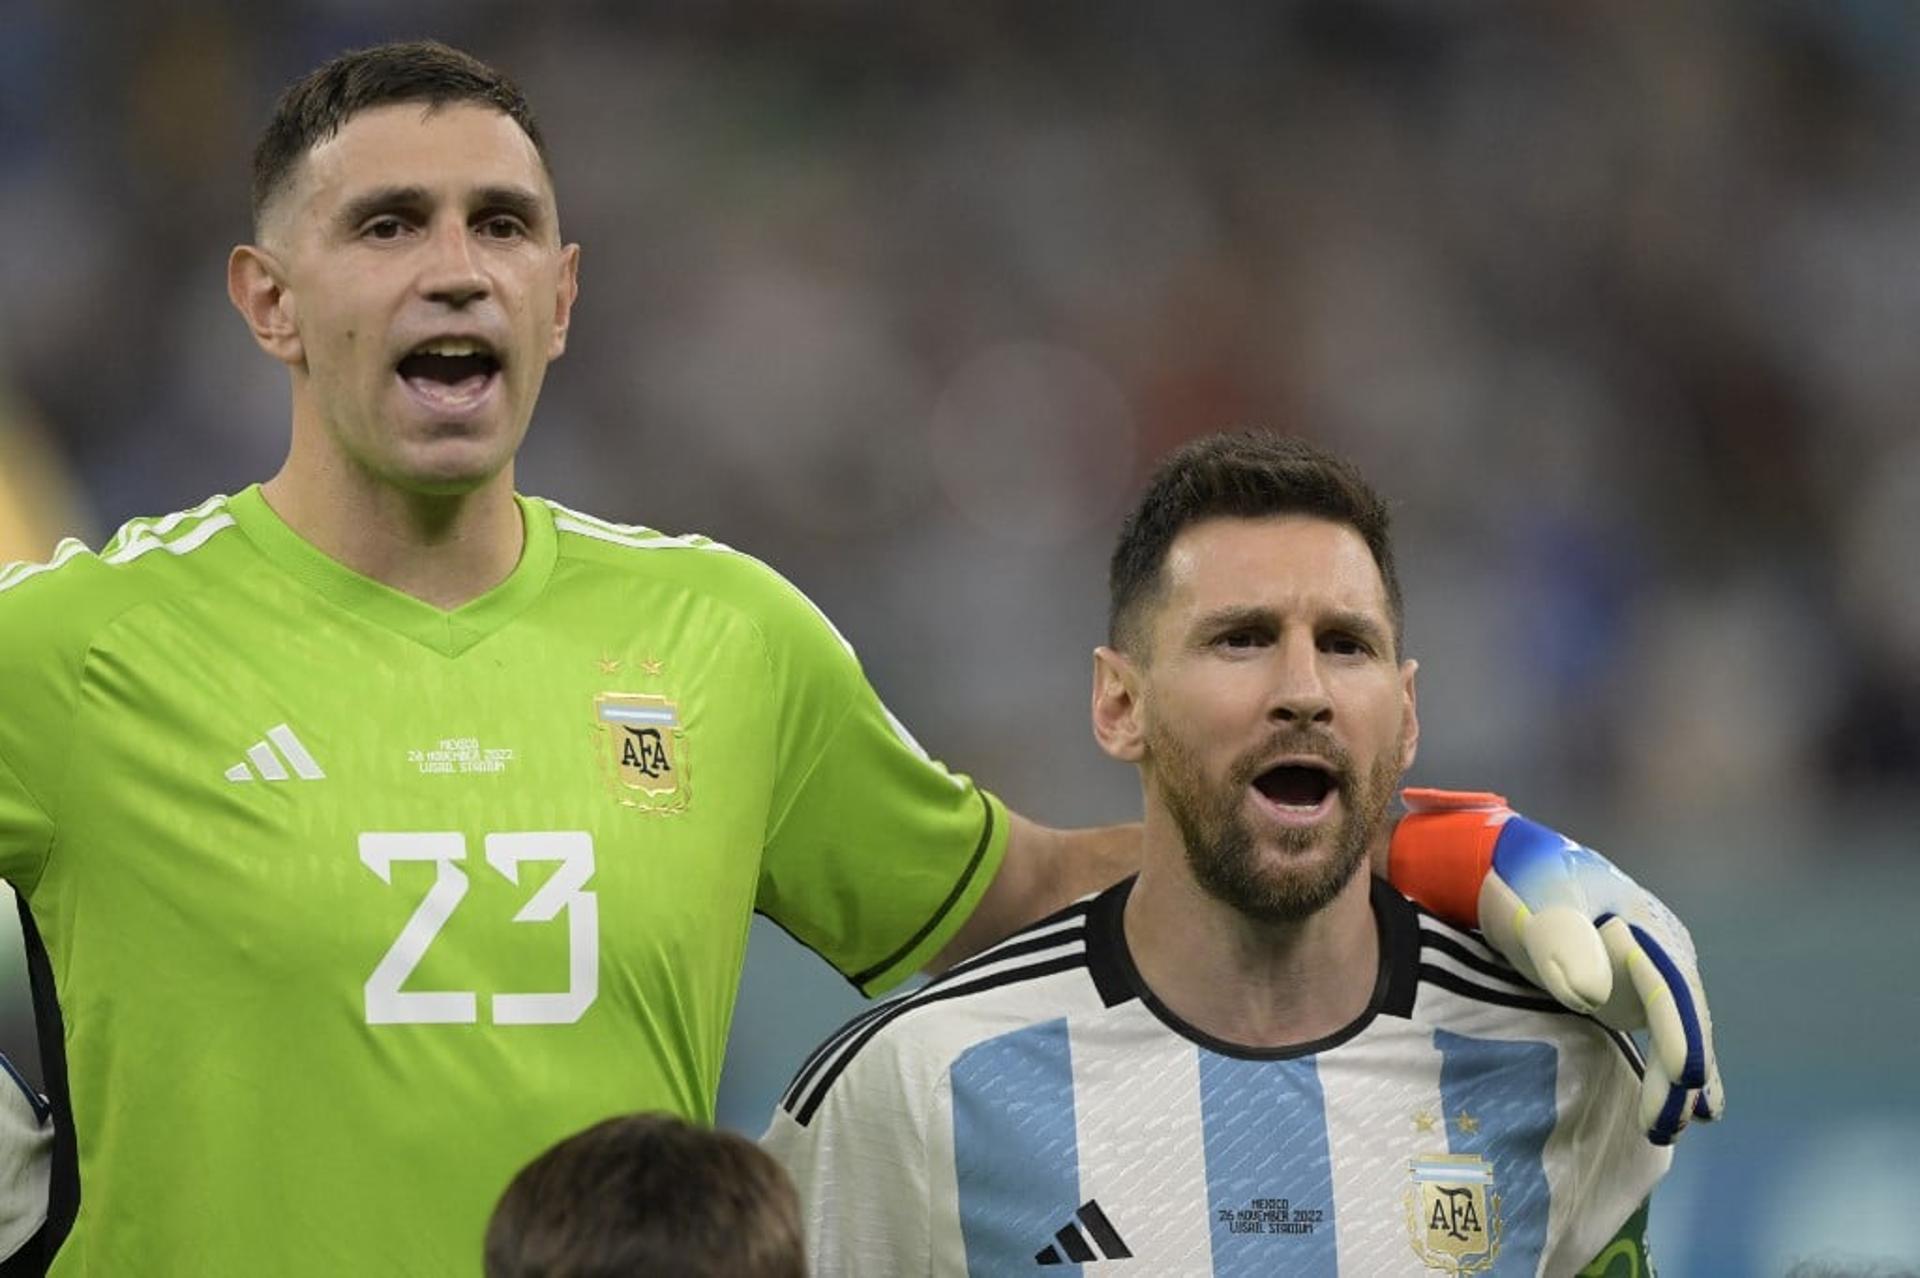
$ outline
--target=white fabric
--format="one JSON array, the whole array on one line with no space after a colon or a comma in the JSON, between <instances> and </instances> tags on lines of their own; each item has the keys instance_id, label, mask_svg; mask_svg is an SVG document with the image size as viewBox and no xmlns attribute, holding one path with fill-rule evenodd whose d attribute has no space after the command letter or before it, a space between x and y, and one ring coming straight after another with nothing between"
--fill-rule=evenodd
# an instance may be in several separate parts
<instances>
[{"instance_id":1,"label":"white fabric","mask_svg":"<svg viewBox=\"0 0 1920 1278\"><path fill-rule=\"evenodd\" d=\"M1490 1159L1504 1248L1490 1274L1570 1275L1594 1258L1647 1197L1671 1161L1638 1131L1634 1058L1618 1039L1586 1017L1551 1013L1474 934L1456 931L1402 902L1379 910L1389 975L1370 1013L1319 1050L1272 1061L1216 1050L1138 995L1111 892L1059 920L1011 941L855 1023L787 1093L763 1142L799 1185L815 1274L953 1275L1034 1271L1062 1226L1094 1239L1080 1207L1094 1201L1132 1256L1083 1261L1087 1273L1132 1272L1164 1278L1275 1273L1391 1278L1444 1272L1421 1258L1412 1162L1431 1155ZM1035 1084L990 1085L954 1066L971 1050L1018 1042L1036 1044ZM982 1208L982 1183L1002 1174L1016 1190L1036 1182L1059 1181L1059 1195L1029 1207L1015 1191ZM1072 1113L1049 1120L1034 1096L1069 1094ZM1276 1204L1289 1199L1294 1231L1246 1222L1288 1218ZM972 1172L957 1166L957 1146L974 1141ZM1004 1225L1000 1248L981 1250L978 1237ZM957 1121L956 1088L973 1091ZM1277 1116L1268 1095L1290 1098ZM983 1113L994 1139L981 1145ZM1084 961L1059 971L1065 954Z\"/></svg>"},{"instance_id":2,"label":"white fabric","mask_svg":"<svg viewBox=\"0 0 1920 1278\"><path fill-rule=\"evenodd\" d=\"M14 1255L43 1225L47 1216L53 1137L52 1121L42 1119L24 1084L6 1067L0 1070L0 1260Z\"/></svg>"}]
</instances>

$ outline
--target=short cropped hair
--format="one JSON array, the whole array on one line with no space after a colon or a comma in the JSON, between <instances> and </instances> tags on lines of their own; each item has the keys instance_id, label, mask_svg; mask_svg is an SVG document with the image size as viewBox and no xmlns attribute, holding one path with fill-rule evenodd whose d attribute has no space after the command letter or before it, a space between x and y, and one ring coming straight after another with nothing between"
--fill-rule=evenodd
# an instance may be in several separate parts
<instances>
[{"instance_id":1,"label":"short cropped hair","mask_svg":"<svg viewBox=\"0 0 1920 1278\"><path fill-rule=\"evenodd\" d=\"M798 1195L782 1167L758 1146L736 1133L699 1128L667 1114L647 1113L608 1119L556 1144L517 1173L497 1204L485 1237L485 1278L626 1278L630 1275L672 1275L676 1278L806 1278L806 1261Z\"/></svg>"},{"instance_id":2,"label":"short cropped hair","mask_svg":"<svg viewBox=\"0 0 1920 1278\"><path fill-rule=\"evenodd\" d=\"M435 40L388 43L340 54L293 83L281 95L253 154L251 189L252 214L256 235L271 202L289 183L300 162L313 147L335 136L347 121L362 111L382 106L419 101L431 110L458 103L474 103L494 107L515 121L533 143L544 164L547 156L543 139L525 95L504 74L468 54Z\"/></svg>"},{"instance_id":3,"label":"short cropped hair","mask_svg":"<svg viewBox=\"0 0 1920 1278\"><path fill-rule=\"evenodd\" d=\"M1169 456L1156 471L1136 509L1126 519L1110 562L1109 642L1118 650L1145 658L1148 648L1144 613L1163 596L1165 559L1175 539L1188 527L1218 517L1253 519L1305 514L1351 527L1365 541L1383 580L1397 650L1402 643L1403 599L1395 565L1388 506L1352 463L1306 440L1256 431L1210 435L1188 443Z\"/></svg>"}]
</instances>

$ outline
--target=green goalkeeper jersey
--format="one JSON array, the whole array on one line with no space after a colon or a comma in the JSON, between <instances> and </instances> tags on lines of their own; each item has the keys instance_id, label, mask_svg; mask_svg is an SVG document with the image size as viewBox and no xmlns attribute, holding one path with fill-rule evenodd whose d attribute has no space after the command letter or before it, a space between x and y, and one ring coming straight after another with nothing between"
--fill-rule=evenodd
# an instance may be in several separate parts
<instances>
[{"instance_id":1,"label":"green goalkeeper jersey","mask_svg":"<svg viewBox=\"0 0 1920 1278\"><path fill-rule=\"evenodd\" d=\"M522 497L525 548L514 574L486 596L446 613L349 571L294 535L254 489L161 520L132 522L97 555L69 541L49 564L0 568L0 871L23 896L62 1032L47 1048L77 1146L78 1212L55 1275L432 1275L477 1273L486 1216L514 1171L556 1140L617 1112L660 1108L709 1122L752 913L765 913L870 993L927 962L966 918L998 868L1008 823L995 800L928 759L877 699L846 642L804 597L765 565L707 540L618 526Z\"/></svg>"}]
</instances>

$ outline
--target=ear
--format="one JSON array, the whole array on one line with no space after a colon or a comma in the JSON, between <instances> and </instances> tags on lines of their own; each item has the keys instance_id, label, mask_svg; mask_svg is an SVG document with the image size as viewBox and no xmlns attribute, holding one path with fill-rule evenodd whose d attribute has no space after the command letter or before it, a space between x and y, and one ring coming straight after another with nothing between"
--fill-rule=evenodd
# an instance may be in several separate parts
<instances>
[{"instance_id":1,"label":"ear","mask_svg":"<svg viewBox=\"0 0 1920 1278\"><path fill-rule=\"evenodd\" d=\"M305 359L304 346L298 330L293 299L285 284L281 265L266 249L242 244L231 251L228 266L228 290L230 299L246 321L255 341L270 355L289 366L301 366Z\"/></svg>"},{"instance_id":2,"label":"ear","mask_svg":"<svg viewBox=\"0 0 1920 1278\"><path fill-rule=\"evenodd\" d=\"M1418 667L1417 661L1409 659L1401 662L1400 673L1403 701L1403 722L1400 745L1400 766L1403 773L1410 769L1417 753L1419 733L1415 679Z\"/></svg>"},{"instance_id":3,"label":"ear","mask_svg":"<svg viewBox=\"0 0 1920 1278\"><path fill-rule=\"evenodd\" d=\"M1094 651L1091 716L1094 735L1103 751L1121 762L1140 763L1145 757L1145 734L1139 670L1127 656L1109 647L1101 646Z\"/></svg>"},{"instance_id":4,"label":"ear","mask_svg":"<svg viewBox=\"0 0 1920 1278\"><path fill-rule=\"evenodd\" d=\"M578 295L578 267L581 250L578 243L566 245L562 252L560 273L555 303L554 325L548 359L557 359L564 353L570 322L571 310Z\"/></svg>"}]
</instances>

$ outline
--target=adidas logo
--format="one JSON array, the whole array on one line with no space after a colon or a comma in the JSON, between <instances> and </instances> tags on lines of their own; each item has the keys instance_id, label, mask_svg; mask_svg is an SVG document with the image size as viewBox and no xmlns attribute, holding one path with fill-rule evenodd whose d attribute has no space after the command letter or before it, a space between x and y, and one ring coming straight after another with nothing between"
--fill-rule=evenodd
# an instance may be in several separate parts
<instances>
[{"instance_id":1,"label":"adidas logo","mask_svg":"<svg viewBox=\"0 0 1920 1278\"><path fill-rule=\"evenodd\" d=\"M232 782L250 782L258 777L270 782L288 780L291 775L307 781L324 779L326 775L289 726L283 723L267 730L266 739L252 745L246 752L248 762L239 762L225 771L225 778Z\"/></svg>"},{"instance_id":2,"label":"adidas logo","mask_svg":"<svg viewBox=\"0 0 1920 1278\"><path fill-rule=\"evenodd\" d=\"M1089 1200L1078 1209L1074 1217L1054 1235L1055 1242L1042 1249L1035 1256L1036 1264L1045 1266L1132 1258L1132 1253L1095 1200ZM1082 1233L1079 1226L1085 1226L1086 1233Z\"/></svg>"}]
</instances>

